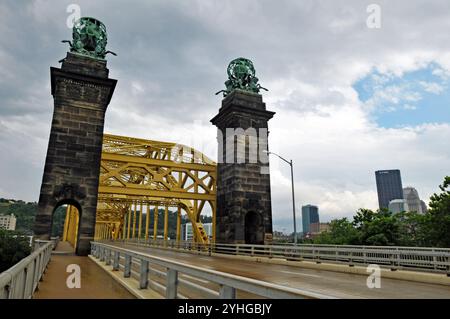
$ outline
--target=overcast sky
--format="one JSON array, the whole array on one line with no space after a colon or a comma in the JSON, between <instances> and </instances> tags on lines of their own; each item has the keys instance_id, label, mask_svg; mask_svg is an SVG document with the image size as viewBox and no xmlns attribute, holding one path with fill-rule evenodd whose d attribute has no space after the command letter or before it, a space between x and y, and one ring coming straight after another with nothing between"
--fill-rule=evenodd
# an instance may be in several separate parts
<instances>
[{"instance_id":1,"label":"overcast sky","mask_svg":"<svg viewBox=\"0 0 450 319\"><path fill-rule=\"evenodd\" d=\"M359 207L378 208L374 170L400 168L404 186L414 186L426 202L450 170L450 99L448 77L450 73L450 5L449 1L335 1L227 1L223 0L173 1L31 1L1 0L0 9L0 197L37 201L42 177L53 107L50 91L50 66L59 66L58 61L65 56L68 46L60 41L71 38L71 31L66 25L68 4L80 5L82 16L93 16L105 23L108 34L108 49L117 53L118 57L108 56L109 75L119 81L106 115L105 132L187 144L202 150L210 157L216 158L216 130L209 121L217 112L222 99L214 93L223 88L229 61L240 56L253 60L261 85L270 90L262 94L268 109L277 113L269 123L269 148L294 162L297 216L300 221L302 204L319 205L321 221L352 216ZM271 157L271 187L275 230L292 230L292 217L289 166ZM367 28L367 6L375 2L381 7L381 28Z\"/></svg>"}]
</instances>

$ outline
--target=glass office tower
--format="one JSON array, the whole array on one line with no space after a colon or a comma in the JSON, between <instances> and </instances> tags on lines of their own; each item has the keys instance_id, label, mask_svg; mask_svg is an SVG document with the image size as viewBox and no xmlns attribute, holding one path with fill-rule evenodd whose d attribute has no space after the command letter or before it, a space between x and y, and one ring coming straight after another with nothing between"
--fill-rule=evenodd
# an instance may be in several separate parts
<instances>
[{"instance_id":1,"label":"glass office tower","mask_svg":"<svg viewBox=\"0 0 450 319\"><path fill-rule=\"evenodd\" d=\"M304 205L306 206L302 206L302 225L303 233L304 235L311 232L310 225L315 223L319 223L319 218L318 207L313 205Z\"/></svg>"},{"instance_id":2,"label":"glass office tower","mask_svg":"<svg viewBox=\"0 0 450 319\"><path fill-rule=\"evenodd\" d=\"M396 199L404 199L403 192L400 170L396 169L394 170L380 170L375 172L377 188L379 207L388 209L390 201Z\"/></svg>"}]
</instances>

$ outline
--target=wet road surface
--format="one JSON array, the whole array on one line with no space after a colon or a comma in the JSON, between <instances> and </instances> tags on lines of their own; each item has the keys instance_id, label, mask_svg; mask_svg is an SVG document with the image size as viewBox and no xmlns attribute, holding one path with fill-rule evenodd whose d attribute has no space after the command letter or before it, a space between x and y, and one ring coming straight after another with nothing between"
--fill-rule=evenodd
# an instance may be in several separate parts
<instances>
[{"instance_id":1,"label":"wet road surface","mask_svg":"<svg viewBox=\"0 0 450 319\"><path fill-rule=\"evenodd\" d=\"M381 278L381 288L367 288L367 277L363 275L320 270L309 269L292 266L260 263L260 262L240 260L217 256L207 256L168 250L117 243L113 243L116 246L137 251L187 264L255 279L295 288L307 290L339 298L450 298L450 286L422 283L386 278ZM186 277L192 281L213 288L214 284Z\"/></svg>"}]
</instances>

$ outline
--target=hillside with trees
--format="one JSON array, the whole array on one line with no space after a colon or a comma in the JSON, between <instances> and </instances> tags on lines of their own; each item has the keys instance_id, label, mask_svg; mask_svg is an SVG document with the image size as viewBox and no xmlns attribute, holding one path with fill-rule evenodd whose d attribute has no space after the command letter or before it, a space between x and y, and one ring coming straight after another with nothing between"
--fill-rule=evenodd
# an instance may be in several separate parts
<instances>
[{"instance_id":1,"label":"hillside with trees","mask_svg":"<svg viewBox=\"0 0 450 319\"><path fill-rule=\"evenodd\" d=\"M0 198L0 215L8 215L13 214L17 217L16 230L23 233L27 235L32 235L32 231L37 210L37 202L25 202L21 200L17 200Z\"/></svg>"}]
</instances>

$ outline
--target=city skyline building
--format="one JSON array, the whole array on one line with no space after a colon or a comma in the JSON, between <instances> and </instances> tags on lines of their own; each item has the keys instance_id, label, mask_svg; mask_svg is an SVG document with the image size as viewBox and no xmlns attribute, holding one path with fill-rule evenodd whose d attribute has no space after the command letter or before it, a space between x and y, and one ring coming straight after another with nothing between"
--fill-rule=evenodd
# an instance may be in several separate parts
<instances>
[{"instance_id":1,"label":"city skyline building","mask_svg":"<svg viewBox=\"0 0 450 319\"><path fill-rule=\"evenodd\" d=\"M424 214L428 211L426 203L422 200L421 200L417 190L413 187L409 186L404 188L403 189L403 199L394 199L390 201L388 207L389 211L395 214L403 211L408 212L415 212L419 213Z\"/></svg>"},{"instance_id":2,"label":"city skyline building","mask_svg":"<svg viewBox=\"0 0 450 319\"><path fill-rule=\"evenodd\" d=\"M409 186L404 188L403 191L404 200L406 201L407 209L407 211L411 212L424 213L427 211L425 202L421 200L417 190L413 187Z\"/></svg>"},{"instance_id":3,"label":"city skyline building","mask_svg":"<svg viewBox=\"0 0 450 319\"><path fill-rule=\"evenodd\" d=\"M16 228L16 224L17 220L14 214L9 214L11 215L0 215L0 229L2 229L14 231Z\"/></svg>"},{"instance_id":4,"label":"city skyline building","mask_svg":"<svg viewBox=\"0 0 450 319\"><path fill-rule=\"evenodd\" d=\"M309 205L306 205L302 206L302 225L303 235L304 235L311 232L311 224L319 224L319 210L317 206L308 204ZM318 229L318 225L316 228Z\"/></svg>"},{"instance_id":5,"label":"city skyline building","mask_svg":"<svg viewBox=\"0 0 450 319\"><path fill-rule=\"evenodd\" d=\"M394 199L390 201L388 207L389 211L395 214L406 211L408 211L408 208L406 200L402 199Z\"/></svg>"},{"instance_id":6,"label":"city skyline building","mask_svg":"<svg viewBox=\"0 0 450 319\"><path fill-rule=\"evenodd\" d=\"M420 201L421 203L422 213L424 214L428 212L427 204L422 200Z\"/></svg>"},{"instance_id":7,"label":"city skyline building","mask_svg":"<svg viewBox=\"0 0 450 319\"><path fill-rule=\"evenodd\" d=\"M404 199L402 183L400 169L392 169L390 170L379 170L375 172L377 189L378 200L380 209L389 209L389 201L396 199Z\"/></svg>"}]
</instances>

